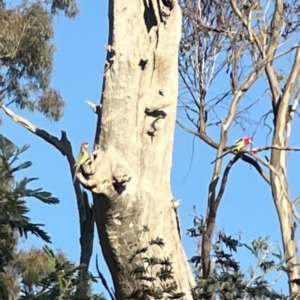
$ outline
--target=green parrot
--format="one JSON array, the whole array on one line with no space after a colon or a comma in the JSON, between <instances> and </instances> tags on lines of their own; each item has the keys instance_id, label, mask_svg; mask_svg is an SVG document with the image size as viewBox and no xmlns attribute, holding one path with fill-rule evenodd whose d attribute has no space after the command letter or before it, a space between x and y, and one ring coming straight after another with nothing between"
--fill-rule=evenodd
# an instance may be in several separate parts
<instances>
[{"instance_id":1,"label":"green parrot","mask_svg":"<svg viewBox=\"0 0 300 300\"><path fill-rule=\"evenodd\" d=\"M80 148L80 152L75 163L74 167L75 169L73 182L74 180L74 183L77 177L77 174L80 168L89 158L88 148L89 144L87 142L83 142L85 143L82 143Z\"/></svg>"},{"instance_id":2,"label":"green parrot","mask_svg":"<svg viewBox=\"0 0 300 300\"><path fill-rule=\"evenodd\" d=\"M245 147L248 145L253 143L253 140L249 137L243 137L235 142L231 147L220 156L218 157L213 161L210 163L212 164L217 160L221 158L230 152L234 152L236 153L240 151Z\"/></svg>"}]
</instances>

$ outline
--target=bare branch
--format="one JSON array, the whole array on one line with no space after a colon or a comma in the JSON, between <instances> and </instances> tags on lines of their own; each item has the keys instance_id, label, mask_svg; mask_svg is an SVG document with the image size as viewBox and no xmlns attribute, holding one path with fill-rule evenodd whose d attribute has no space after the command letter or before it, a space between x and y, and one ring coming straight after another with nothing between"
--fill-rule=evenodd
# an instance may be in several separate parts
<instances>
[{"instance_id":1,"label":"bare branch","mask_svg":"<svg viewBox=\"0 0 300 300\"><path fill-rule=\"evenodd\" d=\"M255 153L272 149L280 150L285 151L300 151L300 147L282 147L274 145L269 145L267 146L266 146L258 148L254 148L250 150L245 150L245 152L251 153L251 152Z\"/></svg>"},{"instance_id":2,"label":"bare branch","mask_svg":"<svg viewBox=\"0 0 300 300\"><path fill-rule=\"evenodd\" d=\"M295 218L298 222L299 225L300 223L300 217L297 211L296 207L294 203L291 204L293 213Z\"/></svg>"},{"instance_id":3,"label":"bare branch","mask_svg":"<svg viewBox=\"0 0 300 300\"><path fill-rule=\"evenodd\" d=\"M287 126L286 132L287 142L288 144L289 139L290 139L292 123L295 113L299 104L300 87L298 90L295 96L294 102L290 107L290 111L288 111L287 118L287 123L286 128Z\"/></svg>"},{"instance_id":4,"label":"bare branch","mask_svg":"<svg viewBox=\"0 0 300 300\"><path fill-rule=\"evenodd\" d=\"M281 118L285 117L292 94L295 87L296 86L300 71L300 52L299 48L297 48L296 53L294 60L292 69L290 73L284 89L278 110L278 114L276 120L276 124L280 129L278 130L282 130L282 126L286 126L285 121L282 125L283 122Z\"/></svg>"},{"instance_id":5,"label":"bare branch","mask_svg":"<svg viewBox=\"0 0 300 300\"><path fill-rule=\"evenodd\" d=\"M221 185L217 197L215 197L215 193L217 184L219 180L219 177L213 177L211 181L209 186L208 205L206 219L205 221L206 229L203 235L202 242L202 252L201 254L202 260L203 278L205 279L209 277L210 271L211 261L210 257L211 237L214 229L219 205L222 199L224 193L228 178L230 170L234 164L242 155L242 153L239 153L228 163L223 175ZM209 284L206 288L208 293L210 290Z\"/></svg>"},{"instance_id":6,"label":"bare branch","mask_svg":"<svg viewBox=\"0 0 300 300\"><path fill-rule=\"evenodd\" d=\"M277 0L275 3L275 10L274 10L272 19L271 23L271 27L270 29L272 33L270 36L270 40L268 48L266 54L268 55L272 54L272 56L274 55L279 43L280 37L280 31L282 22L282 18L281 17L283 13L283 0Z\"/></svg>"},{"instance_id":7,"label":"bare branch","mask_svg":"<svg viewBox=\"0 0 300 300\"><path fill-rule=\"evenodd\" d=\"M77 179L74 184L74 187L76 195L79 218L80 226L80 244L81 248L80 259L80 264L85 264L87 267L81 270L79 276L82 280L87 280L87 271L90 263L90 259L92 254L93 245L94 229L94 222L87 194L81 189L80 184ZM13 121L22 126L37 136L41 138L53 146L63 155L67 158L69 165L72 179L74 175L74 168L75 160L72 151L72 147L70 141L68 140L66 132L62 131L62 134L60 139L37 127L25 118L20 116L15 113L10 109L4 105L1 105L1 107L4 111Z\"/></svg>"},{"instance_id":8,"label":"bare branch","mask_svg":"<svg viewBox=\"0 0 300 300\"><path fill-rule=\"evenodd\" d=\"M286 159L288 151L300 152L300 147L290 147L289 140L293 119L299 104L300 87L298 90L300 69L300 44L298 40L291 45L291 38L292 34L296 35L300 26L297 18L298 7L294 5L286 5L283 0L261 2L257 1L251 1L246 4L235 0L217 2L209 2L210 10L205 11L202 5L198 10L193 1L188 2L186 23L183 24L184 42L181 58L182 66L187 66L191 74L196 74L192 88L186 87L186 91L192 91L198 101L204 101L194 106L198 112L198 119L187 114L188 120L198 127L194 132L177 121L178 125L186 131L198 137L211 147L217 150L216 157L220 157L227 148L227 138L231 128L236 123L241 126L244 132L253 137L259 128L269 128L269 134L273 131L273 139L269 147L269 141L264 144L267 146L242 151L232 158L231 162L240 159L252 165L272 189L272 195L280 219L285 254L290 258L294 267L288 276L294 280L290 285L290 294L300 291L295 281L299 278L297 253L292 236L295 230L293 226L293 218L300 220L294 204L292 206L286 172ZM219 202L222 199L229 174L230 162L225 169L221 184L222 158L215 163L210 183L205 224L205 228L202 239L202 255L209 256L210 252L209 243L210 234L214 228ZM209 68L216 49L220 54L216 67L222 66L222 70L227 78L227 82L222 81L222 89L229 89L229 94L220 101L212 99L210 90L205 89L205 81L211 74ZM272 107L263 110L251 99L250 105L243 105L242 101L250 88L261 80L264 73L267 78L267 89L270 93ZM284 56L292 52L294 49L296 53L291 72L285 74L281 69L277 72L279 65L274 63L275 59L284 64ZM214 140L206 130L210 123L221 126L219 141ZM203 261L203 274L207 277L209 269L209 258L202 257ZM251 117L254 110L262 111L263 116L258 118L258 122ZM209 113L209 119L201 127L201 117L204 111ZM259 156L262 151L271 151L270 161ZM221 86L218 81L213 80L215 85L220 87L216 94L221 92ZM189 62L195 57L199 59L194 64ZM251 127L255 122L256 127L253 134ZM273 114L273 123L270 122L269 114ZM206 13L199 19L201 9ZM217 194L216 189L218 182L221 186ZM214 113L217 119L211 118L210 112ZM249 123L249 127L244 126L243 121ZM285 48L278 54L280 47ZM213 296L213 289L208 291ZM249 115L248 119L244 118L245 114ZM182 76L187 76L183 71Z\"/></svg>"},{"instance_id":9,"label":"bare branch","mask_svg":"<svg viewBox=\"0 0 300 300\"><path fill-rule=\"evenodd\" d=\"M256 159L256 160L262 164L267 168L275 175L279 178L280 178L280 176L278 172L271 163L267 162L262 159L257 155L253 152L247 152L252 156ZM289 198L289 197L286 193L282 183L281 182L280 180L279 182L281 186L282 190L282 191L285 195L285 197Z\"/></svg>"},{"instance_id":10,"label":"bare branch","mask_svg":"<svg viewBox=\"0 0 300 300\"><path fill-rule=\"evenodd\" d=\"M40 137L49 143L57 149L64 155L66 155L66 151L65 146L57 137L53 136L46 131L39 129L29 121L23 117L16 114L10 109L4 105L1 105L1 107L8 116L15 122L19 124L31 132ZM75 159L73 158L73 159L75 163Z\"/></svg>"},{"instance_id":11,"label":"bare branch","mask_svg":"<svg viewBox=\"0 0 300 300\"><path fill-rule=\"evenodd\" d=\"M298 196L293 202L295 207L296 206L300 203L300 196Z\"/></svg>"},{"instance_id":12,"label":"bare branch","mask_svg":"<svg viewBox=\"0 0 300 300\"><path fill-rule=\"evenodd\" d=\"M298 45L295 45L291 47L285 51L274 56L273 60L275 60L283 56L284 56L289 53L296 49L298 49L300 46L300 44L296 44Z\"/></svg>"},{"instance_id":13,"label":"bare branch","mask_svg":"<svg viewBox=\"0 0 300 300\"><path fill-rule=\"evenodd\" d=\"M222 153L222 149L224 148L227 141L227 132L231 125L236 115L236 114L238 107L239 102L241 98L245 93L257 79L261 74L263 71L262 64L263 66L265 62L261 63L261 67L251 72L243 83L238 89L234 91L234 97L230 105L227 117L222 125L222 127L220 137L220 142L217 153L217 157L219 157ZM219 176L221 168L221 160L218 160L215 165L213 177Z\"/></svg>"},{"instance_id":14,"label":"bare branch","mask_svg":"<svg viewBox=\"0 0 300 300\"><path fill-rule=\"evenodd\" d=\"M62 131L62 135L60 139L52 135L46 131L38 128L28 120L25 118L16 114L10 109L4 105L1 105L1 107L9 117L13 119L13 121L19 124L31 132L40 137L60 151L62 155L66 156L69 163L71 174L73 179L74 173L74 169L75 159L72 151L72 147L67 137L66 132ZM75 181L74 185L76 190L77 184L80 192L80 186L78 181Z\"/></svg>"},{"instance_id":15,"label":"bare branch","mask_svg":"<svg viewBox=\"0 0 300 300\"><path fill-rule=\"evenodd\" d=\"M101 273L98 262L98 255L96 255L96 268L97 272L102 284L108 293L109 293L111 300L116 300L116 298L112 293L109 288L106 280L103 274Z\"/></svg>"},{"instance_id":16,"label":"bare branch","mask_svg":"<svg viewBox=\"0 0 300 300\"><path fill-rule=\"evenodd\" d=\"M257 160L253 159L253 158L246 155L242 155L241 160L248 163L253 166L266 182L267 182L270 186L271 182L269 175L268 176L261 167Z\"/></svg>"},{"instance_id":17,"label":"bare branch","mask_svg":"<svg viewBox=\"0 0 300 300\"><path fill-rule=\"evenodd\" d=\"M277 174L278 175L274 167L268 162L262 159L257 155L256 156L255 152L249 152L251 151L247 152L259 162L275 174Z\"/></svg>"},{"instance_id":18,"label":"bare branch","mask_svg":"<svg viewBox=\"0 0 300 300\"><path fill-rule=\"evenodd\" d=\"M216 213L218 208L218 207L222 199L223 195L225 191L226 186L228 179L229 173L233 165L241 158L242 154L243 153L238 153L234 158L230 160L225 169L222 179L220 188L217 196L214 202L214 209Z\"/></svg>"},{"instance_id":19,"label":"bare branch","mask_svg":"<svg viewBox=\"0 0 300 300\"><path fill-rule=\"evenodd\" d=\"M275 23L280 17L280 10L282 14L282 7L277 3L283 1L276 1L276 13L273 14L272 24L272 38L269 44L267 51L264 50L264 44L260 40L252 29L250 25L245 18L238 8L235 0L231 0L230 2L234 11L243 23L247 28L249 33L249 36L252 37L258 48L261 54L264 59L268 58L266 66L266 73L269 83L273 98L273 106L275 109L280 94L280 90L276 74L274 67L271 62L274 60L275 52L277 48L279 41L280 36L279 31L280 26L277 23L275 29Z\"/></svg>"},{"instance_id":20,"label":"bare branch","mask_svg":"<svg viewBox=\"0 0 300 300\"><path fill-rule=\"evenodd\" d=\"M101 110L102 106L101 104L99 105L97 105L88 100L84 101L90 106L94 113L99 114Z\"/></svg>"},{"instance_id":21,"label":"bare branch","mask_svg":"<svg viewBox=\"0 0 300 300\"><path fill-rule=\"evenodd\" d=\"M188 133L198 137L203 141L210 146L215 149L218 149L219 145L219 144L213 141L206 133L202 132L196 132L191 130L187 128L182 124L178 121L175 122L184 130ZM270 179L268 175L263 171L261 167L256 160L246 155L242 155L241 160L248 163L254 167L257 171L263 178L269 185L270 183ZM227 150L228 150L229 147L225 147L223 150L223 152ZM245 152L247 151L242 151Z\"/></svg>"},{"instance_id":22,"label":"bare branch","mask_svg":"<svg viewBox=\"0 0 300 300\"><path fill-rule=\"evenodd\" d=\"M238 8L236 0L230 0L230 3L234 12L239 18L242 22L243 25L247 28L249 36L249 40L252 44L254 41L264 58L263 52L264 54L263 46L260 41L258 37L251 27L251 21L249 18L247 19ZM249 16L250 17L251 17L250 13Z\"/></svg>"}]
</instances>

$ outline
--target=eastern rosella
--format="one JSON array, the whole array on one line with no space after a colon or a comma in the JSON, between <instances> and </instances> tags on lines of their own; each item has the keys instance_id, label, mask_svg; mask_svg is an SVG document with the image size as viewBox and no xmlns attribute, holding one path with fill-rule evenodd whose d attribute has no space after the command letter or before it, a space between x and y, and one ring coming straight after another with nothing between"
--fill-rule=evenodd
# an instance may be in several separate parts
<instances>
[{"instance_id":1,"label":"eastern rosella","mask_svg":"<svg viewBox=\"0 0 300 300\"><path fill-rule=\"evenodd\" d=\"M85 142L81 144L80 152L75 163L74 168L75 168L74 177L73 181L75 182L77 175L78 172L81 166L89 159L88 148L88 143Z\"/></svg>"},{"instance_id":2,"label":"eastern rosella","mask_svg":"<svg viewBox=\"0 0 300 300\"><path fill-rule=\"evenodd\" d=\"M220 156L218 157L213 161L210 163L212 164L217 160L221 158L230 152L238 153L240 151L245 147L248 145L253 143L252 139L249 137L244 137L238 140L227 150Z\"/></svg>"}]
</instances>

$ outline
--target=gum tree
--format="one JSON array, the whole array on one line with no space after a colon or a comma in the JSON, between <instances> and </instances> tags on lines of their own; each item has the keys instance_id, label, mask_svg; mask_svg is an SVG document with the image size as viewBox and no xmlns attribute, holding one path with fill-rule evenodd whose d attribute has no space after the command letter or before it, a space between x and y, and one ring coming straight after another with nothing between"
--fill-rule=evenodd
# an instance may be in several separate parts
<instances>
[{"instance_id":1,"label":"gum tree","mask_svg":"<svg viewBox=\"0 0 300 300\"><path fill-rule=\"evenodd\" d=\"M243 152L231 159L223 171L222 166L222 159L217 160L213 169L207 201L207 209L202 240L202 279L211 279L211 241L220 202L223 196L231 169L237 162L251 165L270 188L270 194L275 205L279 221L286 266L290 296L297 296L299 292L299 275L296 233L296 227L300 220L296 208L300 198L292 199L288 177L287 156L290 151L299 151L299 147L291 143L290 139L299 101L299 89L300 55L298 35L299 27L299 5L297 1L252 1L244 2L233 0L208 2L204 4L200 1L181 1L183 12L183 35L180 48L180 73L182 93L187 92L188 96L180 97L181 110L189 122L177 121L181 127L202 140L208 146L216 150L217 157L228 149L228 136L232 132L234 123L239 125L244 134L255 138L260 135L266 141L266 145ZM215 141L212 136L218 130L220 138ZM211 295L212 285L207 285L205 289ZM257 108L262 102L263 106L263 113ZM263 137L263 129L267 130L267 134ZM213 91L217 88L218 92L213 96Z\"/></svg>"},{"instance_id":2,"label":"gum tree","mask_svg":"<svg viewBox=\"0 0 300 300\"><path fill-rule=\"evenodd\" d=\"M82 185L93 193L94 204L93 214L97 227L102 250L112 276L116 299L154 297L181 297L185 295L185 299L192 299L190 290L194 285L194 280L181 244L176 208L178 204L173 198L170 188L170 175L172 159L172 153L178 91L178 50L181 33L181 11L177 1L138 1L134 3L118 0L109 0L109 34L102 95L99 105L90 104L98 119L95 136L94 151L79 173L78 178ZM74 161L69 143L64 132L61 139L56 138L15 113L3 104L2 109L15 121L53 145L63 154L67 156L71 166ZM79 202L79 209L83 205L83 216L86 216L85 202ZM89 226L88 218L80 222ZM84 240L88 231L81 236Z\"/></svg>"},{"instance_id":3,"label":"gum tree","mask_svg":"<svg viewBox=\"0 0 300 300\"><path fill-rule=\"evenodd\" d=\"M135 265L142 269L147 274L147 265L151 265L151 270L147 276L163 278L161 267L154 266L144 257L160 259L167 258L172 265L174 283L174 291L161 288L160 294L185 293L187 299L191 299L190 289L194 283L181 243L176 218L176 204L170 190L170 176L178 87L178 49L181 32L181 12L177 1L137 1L134 5L120 0L109 1L109 31L108 48L101 101L97 114L98 120L95 138L95 145L91 160L84 168L85 173L79 175L81 183L93 192L96 223L103 253L111 273L113 280L117 299L123 299L138 289L143 289L143 284L147 284L147 280L137 280ZM151 283L159 290L160 282L155 280ZM128 32L132 34L124 38ZM159 239L164 246L160 246ZM130 265L128 258L132 258Z\"/></svg>"},{"instance_id":4,"label":"gum tree","mask_svg":"<svg viewBox=\"0 0 300 300\"><path fill-rule=\"evenodd\" d=\"M217 151L217 156L228 150L227 141L233 124L271 128L272 138L267 146L243 151L230 160L223 173L221 159L216 162L209 187L207 213L201 227L201 271L202 289L206 298L214 298L214 276L211 257L212 235L214 231L219 204L223 197L230 171L237 162L244 162L251 165L269 186L278 214L280 225L290 294L296 297L299 292L298 281L298 259L295 239L295 226L298 216L296 208L299 199L291 199L287 177L286 159L288 151L300 150L289 145L292 124L298 104L299 47L297 39L299 7L295 1L256 2L242 3L234 0L226 1L181 1L183 20L177 0L137 1L134 6L129 2L118 0L109 0L109 35L102 93L100 103L96 105L89 103L98 120L95 135L94 151L79 173L78 178L81 184L92 192L94 203L93 212L103 253L111 273L117 299L154 297L181 298L184 292L186 300L192 298L190 290L195 284L181 245L176 214L177 203L173 198L170 188L170 174L178 88L178 48L182 30L179 58L179 71L182 87L189 92L188 100L179 97L180 103L190 123L178 124ZM60 140L35 126L6 107L2 106L6 113L16 121L59 149L72 162L71 149L65 133ZM266 83L269 94L262 90L255 100L244 106L245 96L260 82ZM269 107L262 116L252 115L255 105L262 97L269 99ZM218 141L213 141L208 127L217 126L220 137ZM281 71L279 62L286 64L288 56L293 58L292 68ZM218 94L213 98L209 91L218 84ZM261 151L269 151L269 159L262 159ZM247 134L255 137L257 129ZM230 240L225 236L221 237L222 242ZM220 113L225 105L227 113ZM264 241L259 242L264 247Z\"/></svg>"}]
</instances>

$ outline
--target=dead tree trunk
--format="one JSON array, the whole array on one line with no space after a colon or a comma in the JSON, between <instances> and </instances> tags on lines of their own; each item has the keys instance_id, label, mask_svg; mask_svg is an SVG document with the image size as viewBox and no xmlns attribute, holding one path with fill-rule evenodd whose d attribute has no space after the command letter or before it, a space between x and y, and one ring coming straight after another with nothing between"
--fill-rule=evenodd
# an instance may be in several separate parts
<instances>
[{"instance_id":1,"label":"dead tree trunk","mask_svg":"<svg viewBox=\"0 0 300 300\"><path fill-rule=\"evenodd\" d=\"M84 166L88 178L80 177L81 182L94 193L94 212L102 250L112 276L118 300L123 299L144 282L136 280L131 273L135 263L141 263L143 257L169 258L172 264L177 291L185 293L185 299L192 299L190 289L195 284L181 243L176 218L172 194L170 190L170 177L178 86L178 49L181 33L181 11L176 0L170 1L138 1L110 0L109 5L109 41L102 99L102 111L98 118L95 147L95 151L90 166ZM129 260L141 247L148 247L147 251L131 264ZM150 240L161 238L166 246L149 245ZM151 276L156 277L157 268L153 268ZM158 286L158 282L154 280L153 285ZM143 230L148 227L149 231Z\"/></svg>"}]
</instances>

